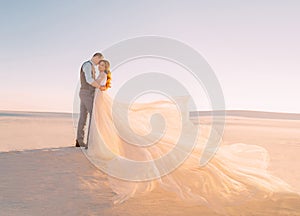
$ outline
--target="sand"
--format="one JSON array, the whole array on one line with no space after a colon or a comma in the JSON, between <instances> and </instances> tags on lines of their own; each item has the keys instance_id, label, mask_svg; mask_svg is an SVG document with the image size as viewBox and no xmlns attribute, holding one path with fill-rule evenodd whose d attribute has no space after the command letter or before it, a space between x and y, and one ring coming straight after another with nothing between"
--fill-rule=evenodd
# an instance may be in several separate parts
<instances>
[{"instance_id":1,"label":"sand","mask_svg":"<svg viewBox=\"0 0 300 216\"><path fill-rule=\"evenodd\" d=\"M181 201L173 194L158 189L148 194L133 198L118 206L113 206L111 201L114 194L109 188L106 175L92 165L86 158L80 148L74 148L74 132L72 118L67 114L55 114L15 113L3 112L0 116L0 165L0 215L117 215L135 216L146 215L217 215L211 210L202 206L191 207ZM283 179L300 192L300 121L297 117L279 118L271 114L262 118L258 114L255 118L255 112L248 111L249 116L243 113L227 116L225 129L223 137L225 144L239 142L262 145L270 152L271 162L269 169L273 174ZM281 198L279 194L279 200L256 203L249 203L235 207L233 214L240 215L270 215L270 211L274 215L300 215L300 197ZM204 116L199 119L193 118L194 123L199 122L204 125L210 123L210 117ZM290 207L299 209L296 213L290 211Z\"/></svg>"}]
</instances>

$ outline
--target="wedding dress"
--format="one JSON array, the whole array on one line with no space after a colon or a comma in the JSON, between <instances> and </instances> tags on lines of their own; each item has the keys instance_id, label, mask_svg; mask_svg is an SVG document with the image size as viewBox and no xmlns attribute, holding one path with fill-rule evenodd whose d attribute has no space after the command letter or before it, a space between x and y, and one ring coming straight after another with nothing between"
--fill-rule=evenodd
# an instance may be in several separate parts
<instances>
[{"instance_id":1,"label":"wedding dress","mask_svg":"<svg viewBox=\"0 0 300 216\"><path fill-rule=\"evenodd\" d=\"M111 96L105 91L96 90L94 105L90 129L89 147L86 153L90 160L101 169L111 173L108 176L111 189L117 194L114 203L121 203L137 194L149 192L159 187L171 192L175 192L181 199L190 203L209 206L218 212L224 213L224 206L233 205L251 200L258 200L271 199L275 193L295 193L291 187L284 181L270 174L268 170L269 156L267 150L260 146L240 143L225 145L221 144L213 158L206 165L201 166L199 162L201 157L211 129L207 126L197 126L190 121L187 107L189 96L178 97L177 102L183 110L183 114L178 113L178 106L167 100L162 100L146 103L137 103L128 108L127 104L117 101L113 101ZM176 160L171 160L158 166L156 162L150 163L162 157L174 148L179 136L182 135L181 140L182 145L178 151L173 154L176 159L178 152L188 151L183 145L189 145L190 139L196 128L200 129L196 139L196 144L186 159L178 166L174 164L174 169L164 173L164 167L167 171ZM162 134L153 133L147 136L155 127L161 128L160 121L151 121L151 116L156 113L161 114L165 120L165 127L164 136L158 137ZM141 162L150 161L143 170L138 166L134 166L130 163L124 165L124 157L130 161ZM132 145L128 142L142 143L146 140L157 140L152 146L142 146ZM133 132L139 136L127 136L127 141L122 135ZM129 180L121 179L117 176L127 176Z\"/></svg>"}]
</instances>

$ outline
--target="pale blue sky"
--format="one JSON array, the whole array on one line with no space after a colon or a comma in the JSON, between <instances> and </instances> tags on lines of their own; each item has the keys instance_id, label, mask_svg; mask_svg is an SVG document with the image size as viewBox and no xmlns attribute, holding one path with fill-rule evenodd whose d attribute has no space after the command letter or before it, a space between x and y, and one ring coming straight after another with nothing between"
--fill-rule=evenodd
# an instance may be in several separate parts
<instances>
[{"instance_id":1,"label":"pale blue sky","mask_svg":"<svg viewBox=\"0 0 300 216\"><path fill-rule=\"evenodd\" d=\"M257 110L300 113L300 104L298 97L300 90L300 63L299 59L300 49L300 1L237 1L215 1L172 1L164 0L140 1L136 0L122 1L71 0L53 1L28 0L24 1L4 1L0 0L0 78L1 82L0 89L0 110L60 111L68 112L72 111L74 91L78 81L79 69L82 62L88 59L95 51L99 51L121 40L128 38L145 35L158 35L173 38L188 44L201 53L214 70L222 86L226 102L227 109ZM126 79L122 76L117 79Z\"/></svg>"}]
</instances>

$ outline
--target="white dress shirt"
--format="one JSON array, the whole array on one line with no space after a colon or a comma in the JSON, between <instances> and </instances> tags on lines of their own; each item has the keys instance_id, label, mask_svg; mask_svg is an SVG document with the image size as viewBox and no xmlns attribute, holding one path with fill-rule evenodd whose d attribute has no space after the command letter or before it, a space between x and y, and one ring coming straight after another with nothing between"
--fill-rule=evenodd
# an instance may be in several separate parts
<instances>
[{"instance_id":1,"label":"white dress shirt","mask_svg":"<svg viewBox=\"0 0 300 216\"><path fill-rule=\"evenodd\" d=\"M100 86L92 76L92 69L91 67L93 66L95 69L95 77L99 76L99 71L97 65L94 64L92 60L88 61L92 63L92 66L91 64L87 63L84 64L82 69L85 75L86 81L91 85L95 87L100 87Z\"/></svg>"}]
</instances>

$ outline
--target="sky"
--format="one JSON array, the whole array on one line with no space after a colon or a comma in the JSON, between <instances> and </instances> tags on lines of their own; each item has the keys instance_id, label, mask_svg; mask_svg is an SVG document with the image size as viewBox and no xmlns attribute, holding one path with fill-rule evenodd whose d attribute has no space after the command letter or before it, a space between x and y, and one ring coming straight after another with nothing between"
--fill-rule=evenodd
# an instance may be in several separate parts
<instances>
[{"instance_id":1,"label":"sky","mask_svg":"<svg viewBox=\"0 0 300 216\"><path fill-rule=\"evenodd\" d=\"M35 0L19 1L14 0L8 1L0 0L0 7L0 110L48 111L53 112L72 112L74 98L79 79L79 70L82 63L90 58L94 52L101 51L125 39L147 35L156 35L175 39L187 44L200 53L213 69L219 81L223 91L227 110L250 110L295 113L300 113L300 103L299 99L300 85L300 63L299 59L300 49L300 2L296 0L259 1L227 0L194 1L160 0L142 1L136 0L120 1L78 0L44 1ZM125 72L116 73L114 78L117 90L117 84L126 81L129 75ZM150 69L140 63L138 67L140 71ZM209 107L204 106L199 109L208 110Z\"/></svg>"}]
</instances>

